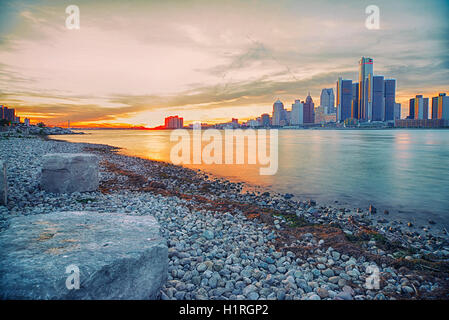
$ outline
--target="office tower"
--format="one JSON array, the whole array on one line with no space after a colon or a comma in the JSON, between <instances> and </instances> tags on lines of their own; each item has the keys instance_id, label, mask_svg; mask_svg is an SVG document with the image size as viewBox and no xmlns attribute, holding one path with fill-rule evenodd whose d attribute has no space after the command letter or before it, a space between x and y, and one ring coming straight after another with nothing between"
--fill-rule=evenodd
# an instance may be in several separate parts
<instances>
[{"instance_id":1,"label":"office tower","mask_svg":"<svg viewBox=\"0 0 449 320\"><path fill-rule=\"evenodd\" d=\"M165 128L168 129L174 129L183 128L183 118L181 117L175 116L165 117Z\"/></svg>"},{"instance_id":2,"label":"office tower","mask_svg":"<svg viewBox=\"0 0 449 320\"><path fill-rule=\"evenodd\" d=\"M352 99L351 114L351 118L356 119L358 119L358 97L359 89L359 85L357 82L352 84Z\"/></svg>"},{"instance_id":3,"label":"office tower","mask_svg":"<svg viewBox=\"0 0 449 320\"><path fill-rule=\"evenodd\" d=\"M414 119L415 114L414 110L415 98L411 98L410 100L409 98L409 116L406 118L410 119Z\"/></svg>"},{"instance_id":4,"label":"office tower","mask_svg":"<svg viewBox=\"0 0 449 320\"><path fill-rule=\"evenodd\" d=\"M429 119L428 115L429 113L429 98L423 98L423 119Z\"/></svg>"},{"instance_id":5,"label":"office tower","mask_svg":"<svg viewBox=\"0 0 449 320\"><path fill-rule=\"evenodd\" d=\"M393 120L400 119L401 119L401 104L399 103L395 103L394 106L394 116Z\"/></svg>"},{"instance_id":6,"label":"office tower","mask_svg":"<svg viewBox=\"0 0 449 320\"><path fill-rule=\"evenodd\" d=\"M422 95L416 95L416 97L411 99L410 98L409 107L409 118L412 119L428 119L428 105L429 99L425 97L424 99Z\"/></svg>"},{"instance_id":7,"label":"office tower","mask_svg":"<svg viewBox=\"0 0 449 320\"><path fill-rule=\"evenodd\" d=\"M446 93L440 93L437 97L433 97L432 100L432 119L442 119L449 120L449 96L446 95Z\"/></svg>"},{"instance_id":8,"label":"office tower","mask_svg":"<svg viewBox=\"0 0 449 320\"><path fill-rule=\"evenodd\" d=\"M337 82L337 122L342 122L346 120L351 118L352 96L352 80L343 80L340 76Z\"/></svg>"},{"instance_id":9,"label":"office tower","mask_svg":"<svg viewBox=\"0 0 449 320\"><path fill-rule=\"evenodd\" d=\"M358 109L358 119L365 121L371 120L372 114L372 88L373 66L373 59L369 58L362 57L359 62L359 86Z\"/></svg>"},{"instance_id":10,"label":"office tower","mask_svg":"<svg viewBox=\"0 0 449 320\"><path fill-rule=\"evenodd\" d=\"M384 121L385 115L385 89L384 76L373 76L372 87L373 94L372 97L372 121Z\"/></svg>"},{"instance_id":11,"label":"office tower","mask_svg":"<svg viewBox=\"0 0 449 320\"><path fill-rule=\"evenodd\" d=\"M7 120L11 122L14 122L16 119L15 113L15 109L12 109L7 107L3 105L1 107L1 119Z\"/></svg>"},{"instance_id":12,"label":"office tower","mask_svg":"<svg viewBox=\"0 0 449 320\"><path fill-rule=\"evenodd\" d=\"M262 114L260 118L261 118L261 125L265 127L269 127L270 125L270 118L269 114L265 114L267 113L263 114Z\"/></svg>"},{"instance_id":13,"label":"office tower","mask_svg":"<svg viewBox=\"0 0 449 320\"><path fill-rule=\"evenodd\" d=\"M273 105L272 125L278 126L282 124L281 123L283 120L285 124L284 104L278 99Z\"/></svg>"},{"instance_id":14,"label":"office tower","mask_svg":"<svg viewBox=\"0 0 449 320\"><path fill-rule=\"evenodd\" d=\"M314 112L314 104L309 91L309 93L304 104L303 105L303 122L306 123L314 123L315 119Z\"/></svg>"},{"instance_id":15,"label":"office tower","mask_svg":"<svg viewBox=\"0 0 449 320\"><path fill-rule=\"evenodd\" d=\"M431 115L431 119L438 119L438 97L432 97ZM441 93L440 94L441 96Z\"/></svg>"},{"instance_id":16,"label":"office tower","mask_svg":"<svg viewBox=\"0 0 449 320\"><path fill-rule=\"evenodd\" d=\"M387 121L391 121L395 119L395 98L396 80L394 79L386 79L384 80L385 86L385 116L384 120Z\"/></svg>"},{"instance_id":17,"label":"office tower","mask_svg":"<svg viewBox=\"0 0 449 320\"><path fill-rule=\"evenodd\" d=\"M302 125L304 121L304 107L303 103L300 102L300 100L295 100L295 102L296 103L292 104L291 118L291 125Z\"/></svg>"},{"instance_id":18,"label":"office tower","mask_svg":"<svg viewBox=\"0 0 449 320\"><path fill-rule=\"evenodd\" d=\"M289 111L285 109L284 110L285 117L284 120L285 118L285 123L286 125L290 125L291 121L291 111Z\"/></svg>"},{"instance_id":19,"label":"office tower","mask_svg":"<svg viewBox=\"0 0 449 320\"><path fill-rule=\"evenodd\" d=\"M332 88L326 88L322 90L320 98L320 105L323 110L325 114L330 114L335 112L335 100L334 93Z\"/></svg>"}]
</instances>

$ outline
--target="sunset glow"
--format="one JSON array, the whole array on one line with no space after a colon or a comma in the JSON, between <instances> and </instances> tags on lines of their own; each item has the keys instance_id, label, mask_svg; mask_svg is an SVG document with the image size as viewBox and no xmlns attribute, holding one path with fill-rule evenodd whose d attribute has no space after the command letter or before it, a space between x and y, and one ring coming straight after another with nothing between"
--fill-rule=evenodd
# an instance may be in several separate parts
<instances>
[{"instance_id":1,"label":"sunset glow","mask_svg":"<svg viewBox=\"0 0 449 320\"><path fill-rule=\"evenodd\" d=\"M243 120L271 111L273 102L279 97L289 109L295 99L304 99L309 91L318 107L321 88L334 88L337 75L357 79L357 62L361 55L369 55L375 59L375 72L397 80L397 102L401 103L403 116L408 115L408 99L419 93L431 98L449 87L447 27L441 24L446 19L439 19L447 10L441 10L442 1L420 2L398 1L378 1L381 12L381 29L372 31L365 28L365 4L355 0L352 5L331 1L316 1L312 4L297 1L234 1L219 3L208 1L180 1L175 5L160 1L132 1L124 3L117 1L78 1L81 22L79 31L65 28L65 7L71 3L64 1L2 1L0 13L0 67L1 103L15 108L18 116L31 118L32 123L43 121L48 124L66 126L68 119L73 126L111 126L120 127L139 126L154 127L162 124L165 116L176 114L183 116L186 124L196 121L221 122L234 117Z\"/></svg>"}]
</instances>

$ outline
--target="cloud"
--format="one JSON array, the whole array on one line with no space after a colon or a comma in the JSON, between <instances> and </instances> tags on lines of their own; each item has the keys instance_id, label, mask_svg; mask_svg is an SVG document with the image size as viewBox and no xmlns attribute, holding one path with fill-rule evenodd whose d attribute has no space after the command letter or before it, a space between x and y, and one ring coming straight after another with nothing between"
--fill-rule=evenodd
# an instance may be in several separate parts
<instances>
[{"instance_id":1,"label":"cloud","mask_svg":"<svg viewBox=\"0 0 449 320\"><path fill-rule=\"evenodd\" d=\"M357 62L362 55L374 57L375 73L398 79L398 97L405 99L408 94L435 92L449 87L449 56L448 27L445 18L449 5L441 0L421 2L378 0L381 16L381 30L372 31L364 28L366 1L261 1L238 1L217 2L205 1L133 1L125 3L118 1L79 1L81 16L81 30L74 31L64 27L66 2L40 1L8 1L0 3L0 23L8 22L8 27L0 28L0 83L2 103L14 105L22 113L48 115L48 121L55 123L68 120L86 122L102 121L154 125L162 123L164 116L178 112L188 118L224 119L234 112L250 117L270 110L274 99L281 98L286 106L296 98L304 99L309 90L317 103L321 88L334 87L338 75L357 81Z\"/></svg>"}]
</instances>

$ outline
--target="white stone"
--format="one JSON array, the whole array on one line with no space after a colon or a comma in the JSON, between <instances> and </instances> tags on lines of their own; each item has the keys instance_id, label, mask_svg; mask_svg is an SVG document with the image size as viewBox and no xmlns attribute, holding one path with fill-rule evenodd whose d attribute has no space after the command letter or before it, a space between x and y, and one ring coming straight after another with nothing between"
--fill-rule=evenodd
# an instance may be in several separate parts
<instances>
[{"instance_id":1,"label":"white stone","mask_svg":"<svg viewBox=\"0 0 449 320\"><path fill-rule=\"evenodd\" d=\"M41 181L41 185L42 189L48 192L59 193L68 193L77 192L96 191L99 185L98 166L98 156L91 154L80 154L59 153L57 154L44 154Z\"/></svg>"},{"instance_id":2,"label":"white stone","mask_svg":"<svg viewBox=\"0 0 449 320\"><path fill-rule=\"evenodd\" d=\"M7 179L6 168L6 164L5 162L0 160L0 205L6 205L7 203Z\"/></svg>"}]
</instances>

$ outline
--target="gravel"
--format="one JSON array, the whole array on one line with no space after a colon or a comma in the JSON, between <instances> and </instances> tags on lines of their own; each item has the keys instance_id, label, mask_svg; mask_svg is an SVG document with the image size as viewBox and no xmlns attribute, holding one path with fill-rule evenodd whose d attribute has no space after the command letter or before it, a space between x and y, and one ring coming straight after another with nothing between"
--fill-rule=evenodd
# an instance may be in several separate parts
<instances>
[{"instance_id":1,"label":"gravel","mask_svg":"<svg viewBox=\"0 0 449 320\"><path fill-rule=\"evenodd\" d=\"M0 206L0 230L7 228L9 218L16 215L46 214L55 210L113 212L131 215L153 215L161 226L161 235L167 239L169 254L168 279L161 292L161 299L252 299L285 299L320 300L383 299L410 298L416 294L413 285L421 292L430 292L445 285L412 274L407 270L398 270L390 265L377 263L362 255L339 252L329 247L326 240L320 239L311 233L304 233L296 241L297 247L307 248L303 254L297 254L287 246L279 251L280 232L286 230L288 221L283 216L277 216L274 224L265 223L260 219L250 219L239 209L220 210L195 200L167 193L147 192L130 188L120 188L107 192L94 192L63 194L53 194L42 191L39 185L42 156L47 153L71 153L84 152L95 145L70 143L36 138L11 138L0 140L0 156L7 164L9 192L7 206ZM226 182L217 179L207 182L207 194L210 200L230 198L253 203L265 203L269 209L278 209L283 206L286 210L316 223L320 220L325 224L340 222L349 233L356 233L349 224L343 222L353 215L359 217L361 222L367 220L355 211L338 218L341 210L319 207L313 202L296 203L280 195L244 193L240 184ZM184 174L178 167L165 167L157 163L109 152L97 153L105 160L127 170L144 174L150 182L154 180L153 170L176 170ZM415 234L411 244L417 247L417 252L437 252L446 262L449 252L447 242L435 237L423 241ZM110 182L126 184L131 177L119 174L100 161L100 184L111 186ZM206 183L176 184L167 180L160 182L164 192L180 190L185 194L192 194ZM380 290L366 288L366 279L373 274L369 266L375 266L383 280ZM379 254L376 239L363 244L366 252ZM395 239L399 238L393 231L390 236Z\"/></svg>"}]
</instances>

